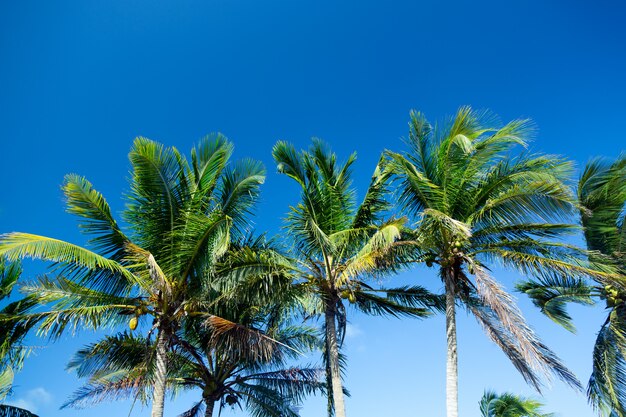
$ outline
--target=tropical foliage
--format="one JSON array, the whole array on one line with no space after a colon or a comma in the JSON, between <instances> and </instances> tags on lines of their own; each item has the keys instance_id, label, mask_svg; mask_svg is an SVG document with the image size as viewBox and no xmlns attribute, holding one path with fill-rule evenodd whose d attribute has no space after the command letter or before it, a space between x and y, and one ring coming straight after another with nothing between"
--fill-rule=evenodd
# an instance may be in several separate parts
<instances>
[{"instance_id":1,"label":"tropical foliage","mask_svg":"<svg viewBox=\"0 0 626 417\"><path fill-rule=\"evenodd\" d=\"M456 308L458 302L474 315L490 339L498 345L529 384L540 390L542 376L552 373L574 387L580 386L576 378L540 339L526 322L513 299L492 275L492 265L497 264L514 269L526 276L582 278L590 275L600 277L610 276L607 268L588 259L585 251L557 240L577 230L576 226L566 222L576 209L576 198L566 183L571 171L571 164L560 157L525 152L532 127L528 120L516 120L499 127L489 114L462 107L446 126L434 128L421 113L411 112L409 143L410 151L401 155L388 150L389 168L395 175L400 206L416 221L415 240L421 251L420 260L437 269L446 292L446 325L448 345L447 366L447 416L458 416L457 373Z\"/></svg>"},{"instance_id":2,"label":"tropical foliage","mask_svg":"<svg viewBox=\"0 0 626 417\"><path fill-rule=\"evenodd\" d=\"M244 353L213 342L215 334L204 326L196 324L177 335L177 342L168 354L169 366L166 385L173 395L183 390L194 390L199 392L199 401L181 415L189 417L198 415L212 416L215 407L236 406L245 407L249 415L261 417L297 416L296 406L307 393L326 392L321 370L314 368L288 367L287 362L318 343L317 337L306 329L290 326L273 329L264 326L263 332L277 342L275 349L266 357L255 356L253 347ZM154 367L150 365L155 347L154 341L126 333L122 333L86 347L78 352L68 366L80 376L88 378L88 384L77 391L65 406L85 406L108 399L133 398L146 402L150 397ZM247 322L245 325L261 331L257 323ZM267 316L262 320L268 325Z\"/></svg>"},{"instance_id":3,"label":"tropical foliage","mask_svg":"<svg viewBox=\"0 0 626 417\"><path fill-rule=\"evenodd\" d=\"M233 165L228 162L234 148L223 136L217 135L205 139L191 151L190 162L174 148L168 148L144 138L136 139L129 156L133 168L127 207L123 215L129 230L125 233L114 218L104 197L84 178L74 175L67 175L63 188L69 212L81 218L80 229L91 237L88 243L93 251L61 240L23 233L10 233L0 238L0 253L9 259L32 258L50 261L55 265L55 277L43 276L23 289L40 304L50 304L50 310L23 316L28 323L39 322L38 332L54 338L68 330L73 331L83 326L94 328L119 325L127 321L132 330L147 317L151 333L156 332L153 408L152 417L162 417L168 364L167 353L171 346L173 337L189 315L202 315L203 295L206 290L205 272L228 247L231 235L241 235L246 232L246 218L251 210L264 176L264 169L257 161L245 160ZM211 325L211 315L206 315L206 324Z\"/></svg>"},{"instance_id":4,"label":"tropical foliage","mask_svg":"<svg viewBox=\"0 0 626 417\"><path fill-rule=\"evenodd\" d=\"M593 405L612 417L626 417L626 251L626 156L612 163L596 159L585 168L576 196L568 182L573 164L560 157L528 152L531 122L517 119L502 126L490 114L463 107L445 124L433 127L421 113L412 111L407 152L384 151L360 202L350 179L356 154L341 162L325 143L315 138L308 150L297 151L289 142L277 142L272 153L279 172L295 182L300 196L286 216L282 240L255 236L250 224L265 172L261 163L251 160L232 162L233 145L220 134L204 138L186 158L178 149L137 137L129 154L131 173L127 204L118 223L104 197L83 176L67 175L63 186L68 212L80 217L79 229L89 237L85 247L49 237L17 232L0 235L0 401L10 392L14 369L19 369L29 351L22 342L31 331L54 340L84 328L111 331L103 338L77 352L68 367L86 382L65 404L77 408L109 400L128 397L152 407L152 417L163 417L166 396L185 391L198 392L198 401L179 417L212 416L216 407L238 406L254 417L298 416L298 406L306 395L320 393L327 395L329 416L346 417L342 374L347 362L342 350L350 308L369 315L422 318L445 310L447 343L446 404L448 417L458 417L457 311L460 306L470 312L529 384L540 391L546 377L556 376L575 388L582 388L576 377L536 335L501 282L494 278L494 266L517 270L526 280L516 287L530 296L546 315L573 332L574 328L565 303L593 304L598 298L606 302L608 316L597 337L588 394ZM486 392L480 404L483 417L545 417L538 402L511 395ZM443 297L418 286L381 286L382 279L418 263L435 269L445 290ZM50 272L21 284L22 299L7 300L21 272L19 261L27 257L50 262ZM297 365L302 355L314 349L322 350L323 368ZM588 249L568 243L582 229L571 220L580 213ZM0 415L37 417L25 410L0 404ZM303 326L320 319L321 329Z\"/></svg>"},{"instance_id":5,"label":"tropical foliage","mask_svg":"<svg viewBox=\"0 0 626 417\"><path fill-rule=\"evenodd\" d=\"M356 309L368 314L416 317L426 317L433 308L441 307L441 299L419 286L392 288L374 287L364 279L393 272L407 263L409 252L400 242L405 219L384 218L390 205L384 198L389 175L381 164L377 167L361 205L355 203L355 192L351 187L351 167L357 157L353 154L343 163L339 163L335 154L321 141L315 139L309 151L296 151L293 146L285 142L279 142L274 146L273 153L279 171L294 180L300 188L300 202L292 208L286 220L286 230L293 245L292 251L295 261L297 284L306 290L307 298L304 304L307 315L324 315L324 355L328 383L331 393L329 397L329 414L333 410L338 417L345 416L343 389L340 370L341 361L340 350L347 323L346 300Z\"/></svg>"},{"instance_id":6,"label":"tropical foliage","mask_svg":"<svg viewBox=\"0 0 626 417\"><path fill-rule=\"evenodd\" d=\"M172 344L167 354L169 365L165 384L173 395L183 390L200 390L202 399L182 416L201 415L212 416L215 405L245 406L253 416L295 416L294 405L300 401L304 394L325 390L325 385L319 380L320 370L313 368L286 367L288 363L318 345L319 340L314 330L290 324L289 312L293 296L289 275L285 275L285 259L262 237L255 239L250 238L231 244L228 251L206 272L205 281L207 290L202 295L203 305L196 306L177 332L172 335ZM88 383L76 393L66 406L84 406L105 400L130 397L145 403L150 399L154 382L156 342L153 338L121 333L84 348L76 354L69 367L81 377L88 379ZM206 314L198 315L198 308L211 308L211 326L206 325ZM259 285L267 285L270 280L273 292L262 290Z\"/></svg>"},{"instance_id":7,"label":"tropical foliage","mask_svg":"<svg viewBox=\"0 0 626 417\"><path fill-rule=\"evenodd\" d=\"M542 404L538 401L525 398L508 393L498 394L492 391L486 391L481 399L479 403L481 413L481 417L551 417L554 415L541 412Z\"/></svg>"},{"instance_id":8,"label":"tropical foliage","mask_svg":"<svg viewBox=\"0 0 626 417\"><path fill-rule=\"evenodd\" d=\"M518 289L530 296L534 303L550 318L570 331L575 331L571 316L567 313L566 304L572 302L589 305L604 299L608 315L598 334L593 353L593 370L589 381L587 393L592 404L607 415L626 417L626 307L626 251L626 231L624 226L626 202L626 157L622 156L612 163L600 159L590 162L585 168L579 182L578 195L581 207L581 215L585 238L589 249L600 252L592 255L596 260L608 263L617 268L619 273L609 277L598 277L594 286L583 280L575 278L550 277L536 281L530 281L518 284Z\"/></svg>"},{"instance_id":9,"label":"tropical foliage","mask_svg":"<svg viewBox=\"0 0 626 417\"><path fill-rule=\"evenodd\" d=\"M11 392L14 376L14 370L22 367L25 358L30 352L30 348L23 344L28 331L28 326L14 326L9 322L0 320L0 402L4 402ZM11 263L0 257L0 301L5 300L10 296L22 272L21 265L17 262ZM27 297L7 304L0 311L0 319L26 313L34 306L32 301ZM7 417L37 417L34 413L18 407L0 403L0 416Z\"/></svg>"}]
</instances>

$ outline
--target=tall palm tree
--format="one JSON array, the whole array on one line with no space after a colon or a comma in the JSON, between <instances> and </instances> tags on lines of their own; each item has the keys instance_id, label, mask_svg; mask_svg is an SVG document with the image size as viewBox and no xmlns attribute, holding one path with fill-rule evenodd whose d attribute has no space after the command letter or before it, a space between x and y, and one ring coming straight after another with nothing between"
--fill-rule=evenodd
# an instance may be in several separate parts
<instances>
[{"instance_id":1,"label":"tall palm tree","mask_svg":"<svg viewBox=\"0 0 626 417\"><path fill-rule=\"evenodd\" d=\"M515 147L526 147L530 126L527 120L518 120L496 128L487 114L463 106L446 126L433 128L421 112L411 112L409 143L410 151L404 154L385 152L390 160L389 169L394 172L399 204L415 221L416 242L422 252L419 260L436 269L445 287L447 352L446 405L448 417L458 417L458 387L456 311L458 303L466 307L483 327L489 338L501 348L527 382L539 390L541 385L540 376L552 372L572 386L579 387L577 379L541 341L526 322L511 296L490 274L490 265L494 262L532 276L585 276L591 273L601 277L607 273L595 271L600 266L586 260L584 250L555 240L577 228L565 222L572 214L576 205L575 198L566 183L571 167L570 163L558 157L515 152Z\"/></svg>"},{"instance_id":2,"label":"tall palm tree","mask_svg":"<svg viewBox=\"0 0 626 417\"><path fill-rule=\"evenodd\" d=\"M272 151L279 171L294 180L299 186L301 195L300 202L292 208L286 220L287 237L293 244L292 253L295 260L294 273L298 285L306 289L309 299L307 314L324 316L324 356L329 394L329 416L333 411L337 417L345 417L344 393L340 370L341 366L340 346L343 340L347 321L345 299L357 309L369 314L420 317L428 315L429 309L440 305L439 299L420 286L385 289L367 284L366 278L392 272L404 259L404 250L394 250L404 225L404 219L382 219L389 207L383 196L388 175L381 166L377 167L361 205L356 204L354 191L351 187L351 167L356 158L353 153L344 164L337 163L337 157L320 140L314 140L309 151L296 151L293 146L285 142L278 142Z\"/></svg>"},{"instance_id":3,"label":"tall palm tree","mask_svg":"<svg viewBox=\"0 0 626 417\"><path fill-rule=\"evenodd\" d=\"M508 393L498 394L492 391L486 391L481 399L479 403L481 413L481 417L553 417L552 413L543 413L541 410L542 404L538 401L522 397Z\"/></svg>"},{"instance_id":4,"label":"tall palm tree","mask_svg":"<svg viewBox=\"0 0 626 417\"><path fill-rule=\"evenodd\" d=\"M24 360L31 350L22 343L28 331L28 325L22 326L14 326L8 322L0 321L0 402L4 401L11 393L14 375L14 370L22 367ZM21 265L17 262L10 263L0 256L0 301L4 300L10 296L22 271ZM9 303L0 310L0 320L27 312L36 305L28 297ZM0 416L7 417L37 417L34 413L18 407L0 403Z\"/></svg>"},{"instance_id":5,"label":"tall palm tree","mask_svg":"<svg viewBox=\"0 0 626 417\"><path fill-rule=\"evenodd\" d=\"M168 350L171 346L173 337L188 316L194 316L193 307L202 303L194 300L194 294L201 294L205 286L205 272L227 248L231 234L245 233L247 216L252 208L264 177L264 169L259 162L245 160L233 165L228 162L234 148L222 135L205 138L192 152L190 162L175 148L169 148L144 138L136 138L129 156L132 167L128 205L122 215L129 227L126 234L113 217L106 201L85 178L68 174L63 187L69 212L81 217L80 229L92 237L88 243L93 251L56 239L24 233L10 233L0 237L0 254L11 260L29 257L53 262L55 277L44 276L25 289L42 303L52 303L49 311L32 314L23 320L39 321L39 331L57 338L63 331L85 326L96 328L128 322L133 330L139 321L149 316L151 331L156 333L152 417L162 417L166 384Z\"/></svg>"},{"instance_id":6,"label":"tall palm tree","mask_svg":"<svg viewBox=\"0 0 626 417\"><path fill-rule=\"evenodd\" d=\"M535 281L531 280L518 285L518 289L528 295L544 314L570 331L576 331L571 319L565 308L568 302L590 305L597 301L604 300L608 314L598 334L593 353L593 367L587 391L590 402L603 414L621 417L626 417L626 246L626 155L622 156L612 163L599 159L594 160L587 164L579 181L578 196L581 207L581 218L588 249L600 252L592 255L600 262L607 262L618 269L618 273L611 277L599 277L593 285L581 279L561 279L557 277Z\"/></svg>"}]
</instances>

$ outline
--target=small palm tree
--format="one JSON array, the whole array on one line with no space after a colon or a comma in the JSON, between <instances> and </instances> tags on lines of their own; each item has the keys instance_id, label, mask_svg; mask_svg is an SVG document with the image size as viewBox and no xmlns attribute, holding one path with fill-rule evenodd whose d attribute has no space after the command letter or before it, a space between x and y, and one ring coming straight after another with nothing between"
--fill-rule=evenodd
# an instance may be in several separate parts
<instances>
[{"instance_id":1,"label":"small palm tree","mask_svg":"<svg viewBox=\"0 0 626 417\"><path fill-rule=\"evenodd\" d=\"M608 272L597 272L600 266L587 261L585 250L555 240L575 230L576 226L564 222L575 211L576 201L566 182L571 168L570 163L557 157L515 152L515 147L526 147L530 124L524 120L513 121L501 127L495 127L488 115L463 106L447 126L434 128L421 113L411 112L409 144L410 152L403 154L388 152L389 168L395 174L399 204L416 222L415 233L416 245L422 249L418 260L437 269L446 293L447 372L446 389L447 417L458 416L458 387L456 311L458 303L465 306L476 318L492 341L500 347L527 382L537 389L541 386L540 376L552 372L572 386L581 387L575 377L539 339L523 318L513 299L489 273L491 264L496 263L532 276L608 276Z\"/></svg>"},{"instance_id":2,"label":"small palm tree","mask_svg":"<svg viewBox=\"0 0 626 417\"><path fill-rule=\"evenodd\" d=\"M354 191L351 187L350 170L356 158L354 154L343 164L337 162L337 158L320 140L314 140L310 150L297 152L291 144L278 142L272 151L279 171L296 181L301 191L301 201L292 208L286 220L287 237L293 242L292 252L295 262L293 274L299 287L304 289L308 295L307 315L324 315L324 356L329 394L329 415L333 410L338 417L345 417L344 392L340 371L341 357L339 351L347 321L345 299L357 309L369 314L420 317L428 316L430 308L440 306L440 299L419 286L386 289L368 284L364 278L383 275L399 268L404 255L403 250L395 250L404 224L404 219L382 219L389 206L384 199L386 181L389 176L381 166L377 168L362 203L356 206Z\"/></svg>"},{"instance_id":3,"label":"small palm tree","mask_svg":"<svg viewBox=\"0 0 626 417\"><path fill-rule=\"evenodd\" d=\"M543 405L538 401L521 397L508 393L504 393L499 395L492 391L486 391L481 399L479 403L481 413L481 417L553 417L552 413L543 413L541 409Z\"/></svg>"},{"instance_id":4,"label":"small palm tree","mask_svg":"<svg viewBox=\"0 0 626 417\"><path fill-rule=\"evenodd\" d=\"M156 332L155 364L152 417L162 417L167 373L167 353L172 344L172 339L187 317L194 314L193 307L203 305L197 298L206 288L205 273L228 246L231 235L245 234L246 218L252 208L264 177L264 168L257 162L248 160L232 165L228 162L234 148L222 135L205 139L191 151L191 163L174 148L168 148L144 138L136 138L129 156L132 167L132 176L124 218L129 227L128 233L124 232L113 217L106 201L85 178L68 174L63 187L69 212L81 217L80 229L93 238L88 242L92 251L64 241L25 233L10 233L0 237L0 254L11 260L29 257L54 262L54 278L44 277L24 289L41 303L52 303L49 311L24 316L23 321L39 322L39 331L57 338L62 332L84 326L95 328L118 325L126 321L133 330L140 320L150 316L151 332Z\"/></svg>"},{"instance_id":5,"label":"small palm tree","mask_svg":"<svg viewBox=\"0 0 626 417\"><path fill-rule=\"evenodd\" d=\"M171 365L168 370L166 385L173 395L181 391L190 390L200 391L200 400L180 417L203 416L211 417L216 406L243 406L254 416L272 417L281 416L298 417L295 407L307 394L326 391L321 369L312 368L286 367L286 360L294 358L299 350L317 343L317 339L311 331L294 327L271 329L265 326L263 330L278 343L270 356L262 358L254 354L254 347L242 355L239 351L227 348L227 344L214 344L214 334L204 326L197 325L178 334L176 344L168 353L168 361ZM150 397L152 373L153 368L150 364L155 345L153 340L122 333L86 347L78 352L68 366L80 376L89 380L88 384L79 389L65 406L80 407L108 399L133 398L145 401ZM251 321L246 326L255 327Z\"/></svg>"},{"instance_id":6,"label":"small palm tree","mask_svg":"<svg viewBox=\"0 0 626 417\"><path fill-rule=\"evenodd\" d=\"M621 417L626 416L626 332L626 249L626 216L626 156L622 156L612 163L598 159L587 164L579 181L578 196L581 207L581 215L585 238L589 249L597 251L604 255L592 254L598 261L609 263L618 269L619 273L607 278L596 279L596 284L592 285L581 279L550 277L536 281L531 280L518 285L518 289L528 295L544 314L570 331L575 331L572 319L565 309L568 302L590 305L599 300L605 300L608 315L598 334L593 353L593 368L587 391L590 402L604 414Z\"/></svg>"}]
</instances>

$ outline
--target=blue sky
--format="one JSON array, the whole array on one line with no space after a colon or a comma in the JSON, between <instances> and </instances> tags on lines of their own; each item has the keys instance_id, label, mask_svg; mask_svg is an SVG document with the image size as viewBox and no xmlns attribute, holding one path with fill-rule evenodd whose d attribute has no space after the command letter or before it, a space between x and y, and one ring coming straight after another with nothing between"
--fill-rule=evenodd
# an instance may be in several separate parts
<instances>
[{"instance_id":1,"label":"blue sky","mask_svg":"<svg viewBox=\"0 0 626 417\"><path fill-rule=\"evenodd\" d=\"M281 219L298 192L288 180L275 173L270 147L281 138L306 148L312 135L326 139L341 156L358 151L354 182L362 191L383 148L402 149L410 108L420 109L436 121L465 104L493 110L504 120L530 116L539 128L533 149L565 155L582 164L592 155L614 156L626 148L623 131L626 108L626 28L622 22L626 9L617 1L375 1L114 0L36 1L0 2L0 168L3 190L0 200L0 232L26 231L83 243L74 220L64 212L60 187L64 174L72 172L86 176L107 197L115 212L122 211L128 168L127 154L134 137L142 135L186 151L203 135L219 130L235 142L237 156L261 159L269 169L256 222L258 228L278 233ZM347 344L349 367L346 383L353 395L346 404L350 416L444 416L444 320L400 321L353 316ZM478 415L477 401L485 388L532 394L495 346L489 343L471 317L460 316L460 409L463 416ZM72 351L95 335L83 331L79 338L64 337L58 344L42 346L17 377L14 402L33 405L43 416L74 416L77 411L57 409L79 382L63 368ZM579 335L571 335L547 321L523 298L519 301L530 322L583 380L589 376L592 341L603 319L602 308L574 308ZM557 382L545 394L546 409L570 417L593 415L584 398ZM104 404L82 413L93 416L128 415L129 403ZM426 283L437 290L437 279L423 268L393 280ZM302 417L323 416L324 400L311 398L303 407ZM192 395L167 405L167 415L174 415L195 399ZM511 289L517 275L498 270L498 277ZM135 407L132 416L148 416L148 410ZM28 265L27 275L41 271L41 265Z\"/></svg>"}]
</instances>

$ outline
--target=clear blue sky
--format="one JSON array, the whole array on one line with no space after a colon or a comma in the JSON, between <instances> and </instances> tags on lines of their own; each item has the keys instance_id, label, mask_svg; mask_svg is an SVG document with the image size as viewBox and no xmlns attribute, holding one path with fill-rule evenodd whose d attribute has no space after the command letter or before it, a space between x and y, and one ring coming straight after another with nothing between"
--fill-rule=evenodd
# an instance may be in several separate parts
<instances>
[{"instance_id":1,"label":"clear blue sky","mask_svg":"<svg viewBox=\"0 0 626 417\"><path fill-rule=\"evenodd\" d=\"M442 118L464 104L493 110L504 120L525 116L534 119L540 130L533 148L544 152L564 154L581 164L593 155L614 156L626 148L623 127L626 114L626 11L620 1L453 1L209 0L143 0L7 1L0 2L0 143L2 190L0 198L0 232L26 231L83 243L72 218L64 212L60 187L64 174L74 172L86 176L105 194L116 213L122 210L128 167L127 154L134 137L142 135L186 151L205 133L220 131L236 142L238 157L249 156L265 161L269 172L257 218L257 228L277 232L282 217L298 195L292 183L276 174L269 151L277 139L288 139L300 147L307 146L312 135L326 139L341 156L357 150L356 185L363 189L382 148L401 149L411 107L423 111L432 119ZM370 318L352 315L352 327L346 343L350 363L346 383L352 394L346 405L350 416L444 416L445 335L442 317L420 322ZM33 405L43 417L87 415L95 417L128 415L129 403L105 404L80 413L57 408L80 382L63 368L71 352L94 335L83 332L80 339L65 337L60 343L40 349L17 377L14 402ZM485 388L532 394L496 347L488 342L472 318L460 316L460 414L466 417L478 415L477 401ZM590 372L592 342L603 319L602 307L573 309L579 333L573 336L539 315L526 299L519 300L530 322L585 382ZM546 408L564 417L584 417L593 415L583 398L557 382L545 395ZM437 279L424 269L396 278L397 282L422 282L438 289ZM303 408L302 417L324 416L324 400L312 398ZM190 404L194 397L184 397L166 406L168 417ZM511 289L517 275L500 271L497 276ZM40 266L28 264L27 276L41 270ZM148 416L149 412L136 407L132 416Z\"/></svg>"}]
</instances>

